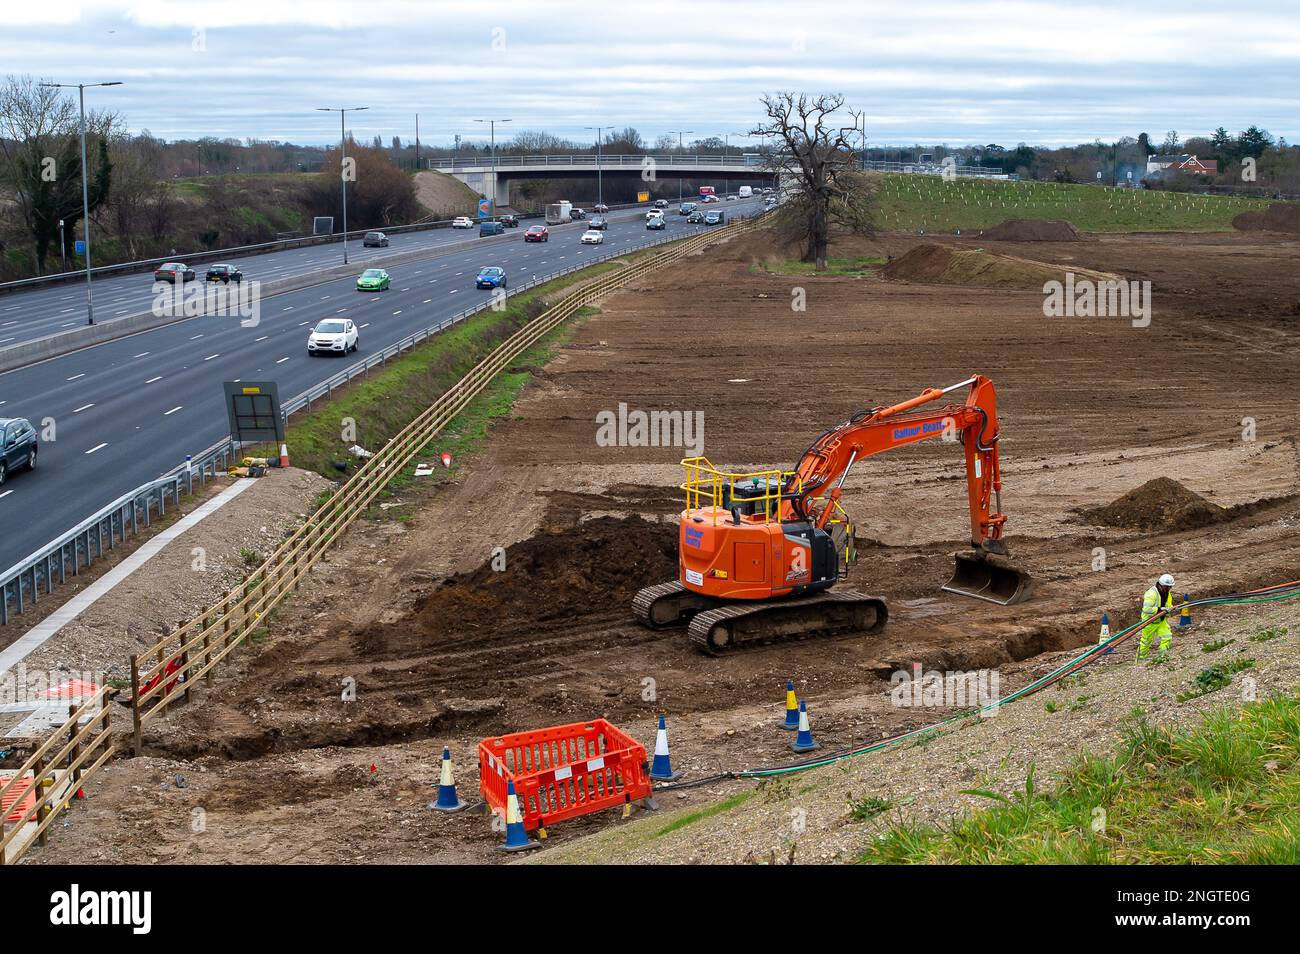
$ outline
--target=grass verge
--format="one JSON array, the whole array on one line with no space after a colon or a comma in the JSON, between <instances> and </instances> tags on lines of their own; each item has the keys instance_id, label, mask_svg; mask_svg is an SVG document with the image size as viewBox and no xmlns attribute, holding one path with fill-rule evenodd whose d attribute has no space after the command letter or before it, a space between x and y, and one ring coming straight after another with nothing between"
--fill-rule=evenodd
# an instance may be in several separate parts
<instances>
[{"instance_id":1,"label":"grass verge","mask_svg":"<svg viewBox=\"0 0 1300 954\"><path fill-rule=\"evenodd\" d=\"M598 264L508 299L502 311L484 311L434 336L336 392L333 398L295 416L285 432L294 466L312 469L333 480L348 475L359 463L347 451L354 444L375 452L437 399L506 338L545 311L562 290L582 281L621 267L617 260ZM491 384L453 423L439 440L440 448L459 456L475 445L492 418L506 412L528 375L509 371ZM250 451L250 456L273 455L279 450L268 446ZM536 360L535 348L515 361L513 369L527 363L529 354Z\"/></svg>"},{"instance_id":2,"label":"grass verge","mask_svg":"<svg viewBox=\"0 0 1300 954\"><path fill-rule=\"evenodd\" d=\"M1266 209L1268 201L1245 198L1042 182L965 179L946 181L935 175L882 174L876 197L876 223L881 229L946 231L987 229L1009 219L1066 219L1082 230L1092 232L1169 231L1232 231L1232 218L1241 212Z\"/></svg>"},{"instance_id":3,"label":"grass verge","mask_svg":"<svg viewBox=\"0 0 1300 954\"><path fill-rule=\"evenodd\" d=\"M810 275L836 275L849 276L864 275L887 263L887 258L880 256L858 256L854 257L832 257L827 259L827 269L817 270L814 263L795 260L770 260L750 266L750 273L762 273L799 276Z\"/></svg>"},{"instance_id":4,"label":"grass verge","mask_svg":"<svg viewBox=\"0 0 1300 954\"><path fill-rule=\"evenodd\" d=\"M1218 710L1195 727L1175 732L1152 726L1137 711L1114 757L1079 756L1050 794L1037 791L1031 772L1022 791L1013 797L985 791L971 792L997 803L955 821L948 827L905 825L890 830L859 858L870 863L1062 864L1186 864L1191 863L1300 864L1300 695Z\"/></svg>"}]
</instances>

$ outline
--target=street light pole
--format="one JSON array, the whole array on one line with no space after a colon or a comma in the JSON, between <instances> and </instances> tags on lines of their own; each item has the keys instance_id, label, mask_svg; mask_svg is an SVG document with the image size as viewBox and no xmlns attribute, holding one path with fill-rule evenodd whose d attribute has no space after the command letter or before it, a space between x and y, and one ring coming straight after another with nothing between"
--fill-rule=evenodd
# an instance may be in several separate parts
<instances>
[{"instance_id":1,"label":"street light pole","mask_svg":"<svg viewBox=\"0 0 1300 954\"><path fill-rule=\"evenodd\" d=\"M84 102L84 90L89 87L102 87L122 85L121 81L114 81L90 84L74 84L40 83L42 87L59 88L77 88L79 92L81 165L83 200L83 230L85 246L85 270L88 326L94 324L91 269L91 245L89 215L85 113Z\"/></svg>"},{"instance_id":2,"label":"street light pole","mask_svg":"<svg viewBox=\"0 0 1300 954\"><path fill-rule=\"evenodd\" d=\"M342 237L343 263L348 265L347 238L347 188L346 151L346 111L363 111L370 107L355 107L345 108L323 107L316 111L336 111L340 113L341 133L341 155L340 159L341 169L342 215L343 220L342 224L343 228Z\"/></svg>"},{"instance_id":3,"label":"street light pole","mask_svg":"<svg viewBox=\"0 0 1300 954\"><path fill-rule=\"evenodd\" d=\"M490 129L492 164L492 183L490 203L491 217L495 218L495 202L498 185L497 158L495 147L495 122L509 123L513 119L476 119L475 122L490 124Z\"/></svg>"},{"instance_id":4,"label":"street light pole","mask_svg":"<svg viewBox=\"0 0 1300 954\"><path fill-rule=\"evenodd\" d=\"M690 134L694 132L693 130L687 130L683 131L669 131L669 134L677 134L679 137L679 157L683 150L682 139L683 134ZM680 169L679 172L679 206L681 205L683 197L682 189L684 185Z\"/></svg>"},{"instance_id":5,"label":"street light pole","mask_svg":"<svg viewBox=\"0 0 1300 954\"><path fill-rule=\"evenodd\" d=\"M602 133L604 128L614 128L612 126L583 127L588 130L595 130L597 134L596 142L597 148L598 193L598 204L603 205L603 185L601 156L602 148Z\"/></svg>"}]
</instances>

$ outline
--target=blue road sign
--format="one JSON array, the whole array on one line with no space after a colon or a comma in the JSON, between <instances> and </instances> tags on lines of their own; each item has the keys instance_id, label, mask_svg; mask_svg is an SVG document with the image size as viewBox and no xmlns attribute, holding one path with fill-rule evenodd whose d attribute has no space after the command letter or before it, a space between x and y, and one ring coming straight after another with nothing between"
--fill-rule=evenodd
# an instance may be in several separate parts
<instances>
[{"instance_id":1,"label":"blue road sign","mask_svg":"<svg viewBox=\"0 0 1300 954\"><path fill-rule=\"evenodd\" d=\"M85 244L84 240L76 240L74 245L75 253L82 256L85 252Z\"/></svg>"}]
</instances>

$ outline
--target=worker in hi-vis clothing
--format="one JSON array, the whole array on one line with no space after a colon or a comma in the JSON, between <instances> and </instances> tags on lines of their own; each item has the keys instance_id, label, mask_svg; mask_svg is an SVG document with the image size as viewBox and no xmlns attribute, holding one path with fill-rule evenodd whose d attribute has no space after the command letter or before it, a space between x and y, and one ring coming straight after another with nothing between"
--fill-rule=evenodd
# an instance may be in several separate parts
<instances>
[{"instance_id":1,"label":"worker in hi-vis clothing","mask_svg":"<svg viewBox=\"0 0 1300 954\"><path fill-rule=\"evenodd\" d=\"M1148 656L1154 639L1159 636L1158 650L1162 654L1169 649L1172 639L1172 634L1169 622L1169 615L1172 610L1172 592L1175 581L1171 574L1165 573L1144 594L1141 615L1143 621L1153 616L1162 610L1166 610L1166 615L1158 620L1142 627L1139 643L1138 658L1142 659Z\"/></svg>"}]
</instances>

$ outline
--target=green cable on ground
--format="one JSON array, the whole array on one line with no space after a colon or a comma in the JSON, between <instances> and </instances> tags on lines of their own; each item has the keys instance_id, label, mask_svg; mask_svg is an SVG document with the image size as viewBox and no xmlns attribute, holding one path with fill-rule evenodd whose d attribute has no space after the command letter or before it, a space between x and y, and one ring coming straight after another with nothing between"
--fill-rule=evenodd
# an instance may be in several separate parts
<instances>
[{"instance_id":1,"label":"green cable on ground","mask_svg":"<svg viewBox=\"0 0 1300 954\"><path fill-rule=\"evenodd\" d=\"M844 752L807 762L764 769L748 769L734 773L735 778L762 778L791 774L831 764L878 750L926 734L937 732L944 728L1017 700L1038 691L1067 674L1081 663L1085 664L1106 651L1109 647L1122 641L1140 628L1167 617L1171 611L1194 606L1233 605L1276 602L1300 596L1300 583L1284 585L1278 592L1258 595L1234 594L1188 601L1135 623L1117 633L1105 642L1091 647L1054 671L1012 693L991 706L966 711L937 722L848 752Z\"/></svg>"}]
</instances>

